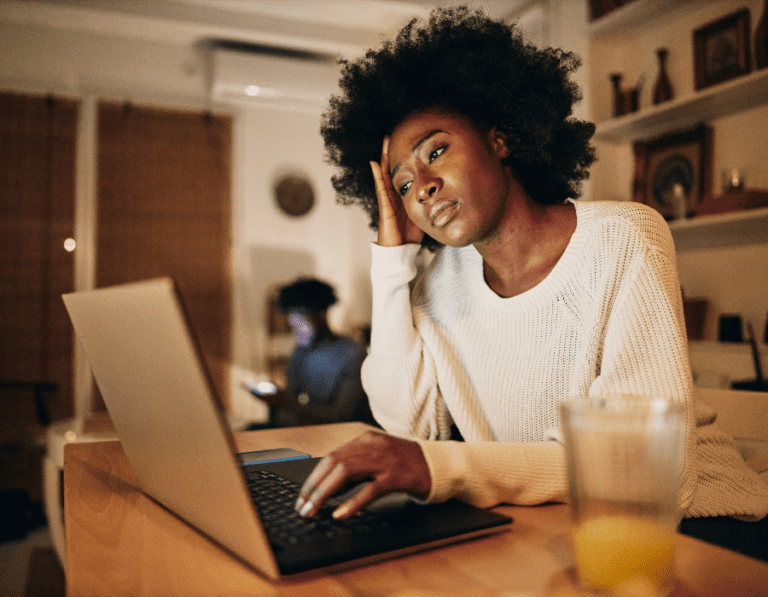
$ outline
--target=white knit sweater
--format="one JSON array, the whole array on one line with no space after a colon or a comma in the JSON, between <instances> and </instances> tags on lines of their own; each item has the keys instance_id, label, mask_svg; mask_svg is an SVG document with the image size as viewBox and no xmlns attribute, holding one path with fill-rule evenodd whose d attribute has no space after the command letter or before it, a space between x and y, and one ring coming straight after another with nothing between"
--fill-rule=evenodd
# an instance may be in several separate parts
<instances>
[{"instance_id":1,"label":"white knit sweater","mask_svg":"<svg viewBox=\"0 0 768 597\"><path fill-rule=\"evenodd\" d=\"M484 281L481 255L473 248L443 248L418 276L415 261L419 246L372 247L373 313L371 351L362 368L363 382L376 420L391 434L419 440L433 478L429 502L455 497L485 507L501 503L530 505L567 499L564 447L559 442L548 440L559 425L559 404L566 398L616 392L671 397L687 406L686 456L679 498L681 512L686 516L732 515L755 520L768 514L768 487L741 459L732 440L717 430L712 409L694 404L674 246L668 226L657 212L638 203L576 202L577 227L563 255L548 276L535 287L513 298L499 298ZM449 439L452 422L467 442L435 441Z\"/></svg>"}]
</instances>

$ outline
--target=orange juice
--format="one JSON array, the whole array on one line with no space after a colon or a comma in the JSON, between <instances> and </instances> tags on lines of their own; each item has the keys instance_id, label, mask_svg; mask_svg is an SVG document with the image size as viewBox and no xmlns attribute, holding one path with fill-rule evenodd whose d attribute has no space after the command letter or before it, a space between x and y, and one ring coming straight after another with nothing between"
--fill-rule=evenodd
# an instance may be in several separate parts
<instances>
[{"instance_id":1,"label":"orange juice","mask_svg":"<svg viewBox=\"0 0 768 597\"><path fill-rule=\"evenodd\" d=\"M607 516L588 520L573 529L573 545L576 564L582 584L599 589L615 589L624 585L640 583L652 587L656 595L664 595L671 589L673 564L675 549L675 536L673 531L658 523L628 516Z\"/></svg>"}]
</instances>

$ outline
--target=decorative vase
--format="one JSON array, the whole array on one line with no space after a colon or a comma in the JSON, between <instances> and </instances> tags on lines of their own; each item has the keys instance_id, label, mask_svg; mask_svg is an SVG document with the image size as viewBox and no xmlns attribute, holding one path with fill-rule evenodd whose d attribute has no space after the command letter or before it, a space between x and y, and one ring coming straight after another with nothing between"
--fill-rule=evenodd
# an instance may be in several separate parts
<instances>
[{"instance_id":1,"label":"decorative vase","mask_svg":"<svg viewBox=\"0 0 768 597\"><path fill-rule=\"evenodd\" d=\"M668 52L667 48L659 48L657 51L659 70L653 91L652 104L658 104L672 99L673 93L671 84L667 74L666 63Z\"/></svg>"},{"instance_id":2,"label":"decorative vase","mask_svg":"<svg viewBox=\"0 0 768 597\"><path fill-rule=\"evenodd\" d=\"M760 20L757 25L755 32L754 44L755 56L755 69L761 69L768 66L768 0L765 0L764 5L763 13Z\"/></svg>"},{"instance_id":3,"label":"decorative vase","mask_svg":"<svg viewBox=\"0 0 768 597\"><path fill-rule=\"evenodd\" d=\"M613 90L613 115L615 118L624 114L624 105L623 94L621 88L622 75L617 73L609 75L612 82Z\"/></svg>"}]
</instances>

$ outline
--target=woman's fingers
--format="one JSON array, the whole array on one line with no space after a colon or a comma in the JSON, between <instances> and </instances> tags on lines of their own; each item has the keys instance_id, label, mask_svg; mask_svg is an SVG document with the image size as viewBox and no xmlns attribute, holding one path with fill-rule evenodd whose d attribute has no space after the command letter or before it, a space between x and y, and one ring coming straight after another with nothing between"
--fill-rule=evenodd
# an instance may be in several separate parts
<instances>
[{"instance_id":1,"label":"woman's fingers","mask_svg":"<svg viewBox=\"0 0 768 597\"><path fill-rule=\"evenodd\" d=\"M343 463L339 462L331 467L323 476L319 478L317 484L311 486L311 492L307 493L307 497L303 499L299 496L299 501L297 501L296 508L301 516L312 516L327 499L336 493L342 487L346 480L346 471Z\"/></svg>"},{"instance_id":2,"label":"woman's fingers","mask_svg":"<svg viewBox=\"0 0 768 597\"><path fill-rule=\"evenodd\" d=\"M295 509L303 516L314 516L329 498L343 488L349 481L360 480L370 475L365 446L364 434L341 447L322 459L317 465L305 482L300 490Z\"/></svg>"},{"instance_id":3,"label":"woman's fingers","mask_svg":"<svg viewBox=\"0 0 768 597\"><path fill-rule=\"evenodd\" d=\"M404 491L423 498L429 494L431 483L429 470L419 445L414 442L397 438L378 432L367 432L327 456L318 464L301 489L296 505L297 511L303 516L314 516L329 498L353 482L371 479L370 483L336 509L333 516L340 519L351 516L380 496L397 491Z\"/></svg>"},{"instance_id":4,"label":"woman's fingers","mask_svg":"<svg viewBox=\"0 0 768 597\"><path fill-rule=\"evenodd\" d=\"M384 180L382 168L377 162L371 161L370 163L374 179L375 187L379 209L380 220L394 217L394 208Z\"/></svg>"},{"instance_id":5,"label":"woman's fingers","mask_svg":"<svg viewBox=\"0 0 768 597\"><path fill-rule=\"evenodd\" d=\"M370 162L373 174L379 209L379 222L378 227L379 231L377 241L380 246L398 246L403 244L403 237L399 220L398 208L402 210L402 206L396 206L394 202L399 202L400 200L392 195L388 187L392 184L388 185L385 179L383 168L374 161Z\"/></svg>"},{"instance_id":6,"label":"woman's fingers","mask_svg":"<svg viewBox=\"0 0 768 597\"><path fill-rule=\"evenodd\" d=\"M388 151L390 140L389 135L386 135L383 140L380 161L384 181L389 189L392 185L390 174L389 160Z\"/></svg>"},{"instance_id":7,"label":"woman's fingers","mask_svg":"<svg viewBox=\"0 0 768 597\"><path fill-rule=\"evenodd\" d=\"M401 206L400 199L395 195L389 170L388 148L389 144L389 137L387 136L383 139L381 156L379 163L371 162L374 175L375 187L381 216L388 218L395 216Z\"/></svg>"},{"instance_id":8,"label":"woman's fingers","mask_svg":"<svg viewBox=\"0 0 768 597\"><path fill-rule=\"evenodd\" d=\"M377 499L382 493L378 485L374 483L369 483L359 492L335 509L332 514L333 518L342 520L350 517Z\"/></svg>"},{"instance_id":9,"label":"woman's fingers","mask_svg":"<svg viewBox=\"0 0 768 597\"><path fill-rule=\"evenodd\" d=\"M384 246L398 246L411 242L420 243L424 233L414 225L407 214L402 199L395 193L389 171L389 161L388 157L389 137L387 136L383 141L380 162L370 161L373 175L379 210L378 237L377 244Z\"/></svg>"},{"instance_id":10,"label":"woman's fingers","mask_svg":"<svg viewBox=\"0 0 768 597\"><path fill-rule=\"evenodd\" d=\"M330 456L326 456L320 460L320 461L315 467L312 472L307 478L300 491L300 495L299 500L309 495L311 489L315 487L319 482L334 466L334 462Z\"/></svg>"}]
</instances>

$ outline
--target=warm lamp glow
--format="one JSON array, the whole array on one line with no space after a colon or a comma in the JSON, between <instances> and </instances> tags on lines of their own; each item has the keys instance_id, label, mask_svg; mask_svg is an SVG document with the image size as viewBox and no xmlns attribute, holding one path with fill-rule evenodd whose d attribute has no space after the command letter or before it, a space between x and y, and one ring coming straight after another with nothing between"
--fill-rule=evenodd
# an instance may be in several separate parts
<instances>
[{"instance_id":1,"label":"warm lamp glow","mask_svg":"<svg viewBox=\"0 0 768 597\"><path fill-rule=\"evenodd\" d=\"M76 246L76 241L72 238L67 238L64 242L64 248L67 252L71 252L75 250Z\"/></svg>"}]
</instances>

